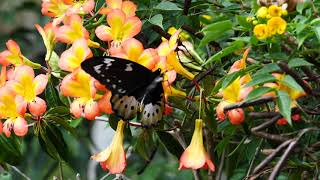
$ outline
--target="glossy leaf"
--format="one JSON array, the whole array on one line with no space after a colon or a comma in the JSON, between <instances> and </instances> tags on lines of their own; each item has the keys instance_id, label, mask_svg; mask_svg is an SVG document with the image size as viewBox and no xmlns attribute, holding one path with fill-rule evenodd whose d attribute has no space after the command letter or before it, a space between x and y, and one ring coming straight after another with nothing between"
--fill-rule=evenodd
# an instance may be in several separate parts
<instances>
[{"instance_id":1,"label":"glossy leaf","mask_svg":"<svg viewBox=\"0 0 320 180\"><path fill-rule=\"evenodd\" d=\"M245 100L246 101L250 101L258 98L265 94L274 90L273 88L267 87L259 87L257 88L256 88L249 93Z\"/></svg>"},{"instance_id":2,"label":"glossy leaf","mask_svg":"<svg viewBox=\"0 0 320 180\"><path fill-rule=\"evenodd\" d=\"M268 82L272 82L276 81L276 78L270 74L258 74L260 75L253 76L252 80L245 85L245 87L255 86L258 85L263 84Z\"/></svg>"},{"instance_id":3,"label":"glossy leaf","mask_svg":"<svg viewBox=\"0 0 320 180\"><path fill-rule=\"evenodd\" d=\"M280 114L285 118L290 125L292 125L291 114L291 100L287 92L279 90L278 92L277 90L277 94L278 100L277 98L277 103L279 110Z\"/></svg>"}]
</instances>

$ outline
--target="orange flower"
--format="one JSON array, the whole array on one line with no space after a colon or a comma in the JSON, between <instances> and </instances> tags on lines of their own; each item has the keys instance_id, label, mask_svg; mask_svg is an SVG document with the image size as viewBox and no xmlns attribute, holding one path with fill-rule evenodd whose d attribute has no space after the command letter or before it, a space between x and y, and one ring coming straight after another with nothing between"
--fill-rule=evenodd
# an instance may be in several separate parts
<instances>
[{"instance_id":1,"label":"orange flower","mask_svg":"<svg viewBox=\"0 0 320 180\"><path fill-rule=\"evenodd\" d=\"M33 115L36 116L42 115L45 112L46 108L46 104L44 100L36 96L43 92L46 86L48 81L48 77L46 75L42 74L38 75L39 76L34 77L34 72L32 68L28 66L24 65L22 66L16 67L15 72L13 79L13 80L8 81L7 85L9 89L11 89L13 92L22 97L25 102L28 103L28 108Z\"/></svg>"},{"instance_id":2,"label":"orange flower","mask_svg":"<svg viewBox=\"0 0 320 180\"><path fill-rule=\"evenodd\" d=\"M204 147L203 142L202 129L203 123L202 119L197 119L195 122L195 128L190 145L187 147L183 153L180 158L180 164L179 169L185 169L189 168L194 169L201 169L199 168L208 169L208 167L211 171L215 171L215 167L210 158Z\"/></svg>"},{"instance_id":3,"label":"orange flower","mask_svg":"<svg viewBox=\"0 0 320 180\"><path fill-rule=\"evenodd\" d=\"M124 170L126 166L126 156L123 145L123 141L124 135L123 130L124 132L125 122L121 120L118 123L116 132L115 133L113 140L110 146L101 152L92 156L91 155L91 159L98 161L103 169L106 170L108 169L111 174L115 174L122 173Z\"/></svg>"},{"instance_id":4,"label":"orange flower","mask_svg":"<svg viewBox=\"0 0 320 180\"><path fill-rule=\"evenodd\" d=\"M126 17L125 13L118 9L114 9L108 14L107 18L107 22L109 26L101 25L95 30L95 32L98 38L104 41L113 41L112 45L117 47L124 41L135 36L136 35L141 31L142 23L140 19L138 17L134 16L130 17Z\"/></svg>"},{"instance_id":5,"label":"orange flower","mask_svg":"<svg viewBox=\"0 0 320 180\"><path fill-rule=\"evenodd\" d=\"M96 95L96 89L94 86L96 80L95 80L81 69L76 69L75 71L68 75L64 77L61 84L60 89L62 93L64 96L68 96L76 98L73 102L72 102L70 111L76 118L80 118L82 116L90 120L94 120L96 116L100 115L98 104L94 99Z\"/></svg>"},{"instance_id":6,"label":"orange flower","mask_svg":"<svg viewBox=\"0 0 320 180\"><path fill-rule=\"evenodd\" d=\"M88 42L88 46L97 48L97 47L101 46L98 43L94 42L89 39L89 32L83 27L82 23L82 19L77 15L71 15L71 16L65 19L64 21L64 25L58 28L55 32L56 37L58 41L69 44L71 44L80 39L86 39Z\"/></svg>"},{"instance_id":7,"label":"orange flower","mask_svg":"<svg viewBox=\"0 0 320 180\"><path fill-rule=\"evenodd\" d=\"M114 9L118 9L125 13L126 17L131 17L135 16L135 12L137 8L137 7L134 3L130 1L114 0L106 0L107 8L101 8L99 12L101 14L108 14Z\"/></svg>"},{"instance_id":8,"label":"orange flower","mask_svg":"<svg viewBox=\"0 0 320 180\"><path fill-rule=\"evenodd\" d=\"M156 63L158 63L159 59L159 57L156 50L152 48L146 49L144 49L142 43L134 38L132 38L125 40L121 45L121 47L111 47L110 50L110 55L113 56L121 58L130 60L138 63L142 65L151 70L155 68Z\"/></svg>"},{"instance_id":9,"label":"orange flower","mask_svg":"<svg viewBox=\"0 0 320 180\"><path fill-rule=\"evenodd\" d=\"M27 105L26 103L21 96L17 96L10 90L5 86L0 89L0 118L5 119L7 119L3 125L3 131L7 137L10 137L12 129L16 135L19 136L23 136L27 133L28 129L27 123L25 119L24 120L24 115L26 111L26 107Z\"/></svg>"},{"instance_id":10,"label":"orange flower","mask_svg":"<svg viewBox=\"0 0 320 180\"><path fill-rule=\"evenodd\" d=\"M43 15L48 16L54 18L53 22L54 26L59 24L64 18L68 9L70 6L64 3L63 0L42 0L42 7L41 11Z\"/></svg>"},{"instance_id":11,"label":"orange flower","mask_svg":"<svg viewBox=\"0 0 320 180\"><path fill-rule=\"evenodd\" d=\"M103 112L107 114L111 114L113 113L112 108L111 101L110 103L111 95L112 97L111 91L107 90L107 91L103 96L98 102L98 106L101 112Z\"/></svg>"},{"instance_id":12,"label":"orange flower","mask_svg":"<svg viewBox=\"0 0 320 180\"><path fill-rule=\"evenodd\" d=\"M92 53L90 49L87 44L87 41L84 39L79 39L74 42L70 48L62 53L59 62L59 67L63 70L71 72L80 67L82 61L92 56Z\"/></svg>"}]
</instances>

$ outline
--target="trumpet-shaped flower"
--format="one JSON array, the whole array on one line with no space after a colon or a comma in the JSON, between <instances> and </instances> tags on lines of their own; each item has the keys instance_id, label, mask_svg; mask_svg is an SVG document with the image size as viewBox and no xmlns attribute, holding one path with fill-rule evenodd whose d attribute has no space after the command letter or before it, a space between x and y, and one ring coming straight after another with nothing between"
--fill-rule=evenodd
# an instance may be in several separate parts
<instances>
[{"instance_id":1,"label":"trumpet-shaped flower","mask_svg":"<svg viewBox=\"0 0 320 180\"><path fill-rule=\"evenodd\" d=\"M107 114L111 114L113 113L112 108L111 101L110 103L111 95L112 97L111 91L107 90L105 94L103 96L98 102L98 106L101 112L103 112Z\"/></svg>"},{"instance_id":2,"label":"trumpet-shaped flower","mask_svg":"<svg viewBox=\"0 0 320 180\"><path fill-rule=\"evenodd\" d=\"M265 39L269 37L269 33L268 28L266 24L259 24L255 26L253 31L255 36L257 37L257 39L261 40Z\"/></svg>"},{"instance_id":3,"label":"trumpet-shaped flower","mask_svg":"<svg viewBox=\"0 0 320 180\"><path fill-rule=\"evenodd\" d=\"M208 169L208 167L211 171L215 171L215 167L205 149L203 142L202 128L203 124L203 120L198 118L195 122L195 127L191 142L189 146L187 147L183 153L180 158L180 164L179 169L185 169L189 168L194 169L201 169L199 168Z\"/></svg>"},{"instance_id":4,"label":"trumpet-shaped flower","mask_svg":"<svg viewBox=\"0 0 320 180\"><path fill-rule=\"evenodd\" d=\"M185 69L181 64L177 57L177 52L176 54L175 50L177 47L177 41L181 30L177 30L170 38L168 41L165 41L161 43L157 49L160 57L160 63L158 64L158 68L162 69L162 71L166 71L174 69L177 73L182 75L191 80L194 78L194 75Z\"/></svg>"},{"instance_id":5,"label":"trumpet-shaped flower","mask_svg":"<svg viewBox=\"0 0 320 180\"><path fill-rule=\"evenodd\" d=\"M267 26L268 32L272 35L279 34L283 34L285 32L287 24L285 20L284 20L280 17L272 17L269 21L268 19Z\"/></svg>"},{"instance_id":6,"label":"trumpet-shaped flower","mask_svg":"<svg viewBox=\"0 0 320 180\"><path fill-rule=\"evenodd\" d=\"M64 96L68 96L76 98L72 103L71 106L71 112L76 118L80 118L82 116L90 120L94 120L96 116L98 116L100 113L99 109L98 104L94 99L96 95L96 89L94 86L96 80L93 79L90 75L86 73L81 69L76 69L75 71L65 77L62 81L60 88L61 91Z\"/></svg>"},{"instance_id":7,"label":"trumpet-shaped flower","mask_svg":"<svg viewBox=\"0 0 320 180\"><path fill-rule=\"evenodd\" d=\"M142 22L141 21L138 17L134 16L130 17L126 17L125 13L118 9L114 9L108 14L107 18L107 22L109 26L104 25L100 25L95 31L96 34L98 38L104 41L113 41L112 45L117 47L124 41L135 36L136 35L140 32L142 26Z\"/></svg>"},{"instance_id":8,"label":"trumpet-shaped flower","mask_svg":"<svg viewBox=\"0 0 320 180\"><path fill-rule=\"evenodd\" d=\"M16 66L22 65L24 63L24 59L22 53L21 53L19 45L13 40L10 40L6 42L6 45L8 50L6 50L0 53L0 63L5 66L12 64Z\"/></svg>"},{"instance_id":9,"label":"trumpet-shaped flower","mask_svg":"<svg viewBox=\"0 0 320 180\"><path fill-rule=\"evenodd\" d=\"M122 173L124 170L126 166L126 157L123 145L124 132L125 122L121 120L118 123L116 132L115 133L113 140L110 146L101 152L92 156L91 159L100 162L101 167L105 170L107 170L108 169L111 174L115 174Z\"/></svg>"},{"instance_id":10,"label":"trumpet-shaped flower","mask_svg":"<svg viewBox=\"0 0 320 180\"><path fill-rule=\"evenodd\" d=\"M92 56L92 53L90 49L87 44L87 41L84 39L78 39L80 40L76 40L72 45L72 47L62 53L59 62L59 67L63 70L71 72L80 67L82 61Z\"/></svg>"},{"instance_id":11,"label":"trumpet-shaped flower","mask_svg":"<svg viewBox=\"0 0 320 180\"><path fill-rule=\"evenodd\" d=\"M135 14L137 7L132 1L113 0L112 0L106 0L107 8L101 8L99 12L101 14L109 14L113 9L117 9L121 10L125 13L126 17L131 17L135 16Z\"/></svg>"},{"instance_id":12,"label":"trumpet-shaped flower","mask_svg":"<svg viewBox=\"0 0 320 180\"><path fill-rule=\"evenodd\" d=\"M153 70L158 62L159 61L159 57L156 50L152 48L146 49L144 49L142 43L134 38L130 38L122 43L120 47L111 47L110 50L110 55L113 56L130 60L138 63L146 67L151 70Z\"/></svg>"},{"instance_id":13,"label":"trumpet-shaped flower","mask_svg":"<svg viewBox=\"0 0 320 180\"><path fill-rule=\"evenodd\" d=\"M53 22L54 26L59 24L64 18L68 9L70 8L70 5L65 4L63 0L42 0L42 7L41 11L43 15L48 16L54 18Z\"/></svg>"},{"instance_id":14,"label":"trumpet-shaped flower","mask_svg":"<svg viewBox=\"0 0 320 180\"><path fill-rule=\"evenodd\" d=\"M10 90L5 86L0 89L0 118L7 119L3 125L3 131L8 138L11 134L12 129L16 135L19 136L23 136L27 133L28 129L27 123L25 119L24 120L24 115L26 111L26 107L27 105L26 103L21 96L17 96Z\"/></svg>"},{"instance_id":15,"label":"trumpet-shaped flower","mask_svg":"<svg viewBox=\"0 0 320 180\"><path fill-rule=\"evenodd\" d=\"M47 51L45 59L48 60L49 60L53 50L56 43L56 37L54 33L57 29L57 27L53 26L53 23L47 23L43 29L40 25L36 24L35 26L38 31L42 37L43 41Z\"/></svg>"},{"instance_id":16,"label":"trumpet-shaped flower","mask_svg":"<svg viewBox=\"0 0 320 180\"><path fill-rule=\"evenodd\" d=\"M28 66L24 65L20 66L15 69L14 78L13 80L8 81L8 88L9 88L18 95L22 97L27 104L28 102L28 108L33 115L37 116L41 115L45 112L46 108L46 104L44 100L36 96L43 92L46 86L48 81L48 77L45 75L41 74L35 77L34 76L34 72L32 68Z\"/></svg>"}]
</instances>

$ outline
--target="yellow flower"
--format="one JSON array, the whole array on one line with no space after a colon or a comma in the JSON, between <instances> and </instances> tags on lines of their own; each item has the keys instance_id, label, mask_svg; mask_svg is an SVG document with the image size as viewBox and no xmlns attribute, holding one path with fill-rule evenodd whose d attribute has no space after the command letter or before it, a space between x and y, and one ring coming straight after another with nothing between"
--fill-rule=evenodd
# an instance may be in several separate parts
<instances>
[{"instance_id":1,"label":"yellow flower","mask_svg":"<svg viewBox=\"0 0 320 180\"><path fill-rule=\"evenodd\" d=\"M268 9L267 8L263 6L264 7L260 7L256 14L258 16L256 17L262 18L266 18L266 17L268 13Z\"/></svg>"},{"instance_id":2,"label":"yellow flower","mask_svg":"<svg viewBox=\"0 0 320 180\"><path fill-rule=\"evenodd\" d=\"M280 17L272 17L269 21L268 19L267 26L268 32L272 35L273 35L277 33L278 34L283 34L285 32L287 24L285 20L284 20Z\"/></svg>"},{"instance_id":3,"label":"yellow flower","mask_svg":"<svg viewBox=\"0 0 320 180\"><path fill-rule=\"evenodd\" d=\"M265 24L259 24L255 26L253 31L255 36L260 40L266 39L268 36L269 35L267 25Z\"/></svg>"},{"instance_id":4,"label":"yellow flower","mask_svg":"<svg viewBox=\"0 0 320 180\"><path fill-rule=\"evenodd\" d=\"M270 15L270 16L275 17L280 17L282 14L282 10L283 12L282 8L275 5L271 5L270 7L269 5L268 12Z\"/></svg>"}]
</instances>

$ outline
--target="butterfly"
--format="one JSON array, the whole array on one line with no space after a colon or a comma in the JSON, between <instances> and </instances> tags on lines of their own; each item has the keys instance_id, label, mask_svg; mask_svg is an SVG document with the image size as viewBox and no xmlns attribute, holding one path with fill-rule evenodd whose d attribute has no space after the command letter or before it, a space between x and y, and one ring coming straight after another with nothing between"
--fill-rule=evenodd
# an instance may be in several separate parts
<instances>
[{"instance_id":1,"label":"butterfly","mask_svg":"<svg viewBox=\"0 0 320 180\"><path fill-rule=\"evenodd\" d=\"M164 106L164 92L162 84L163 78L160 69L153 72L145 67L135 62L129 60L113 57L105 56L107 57L93 57L82 62L81 67L82 69L108 88L112 93L111 102L113 110L117 116L125 120L130 120L139 115L142 125L149 126L155 124L162 119Z\"/></svg>"}]
</instances>

